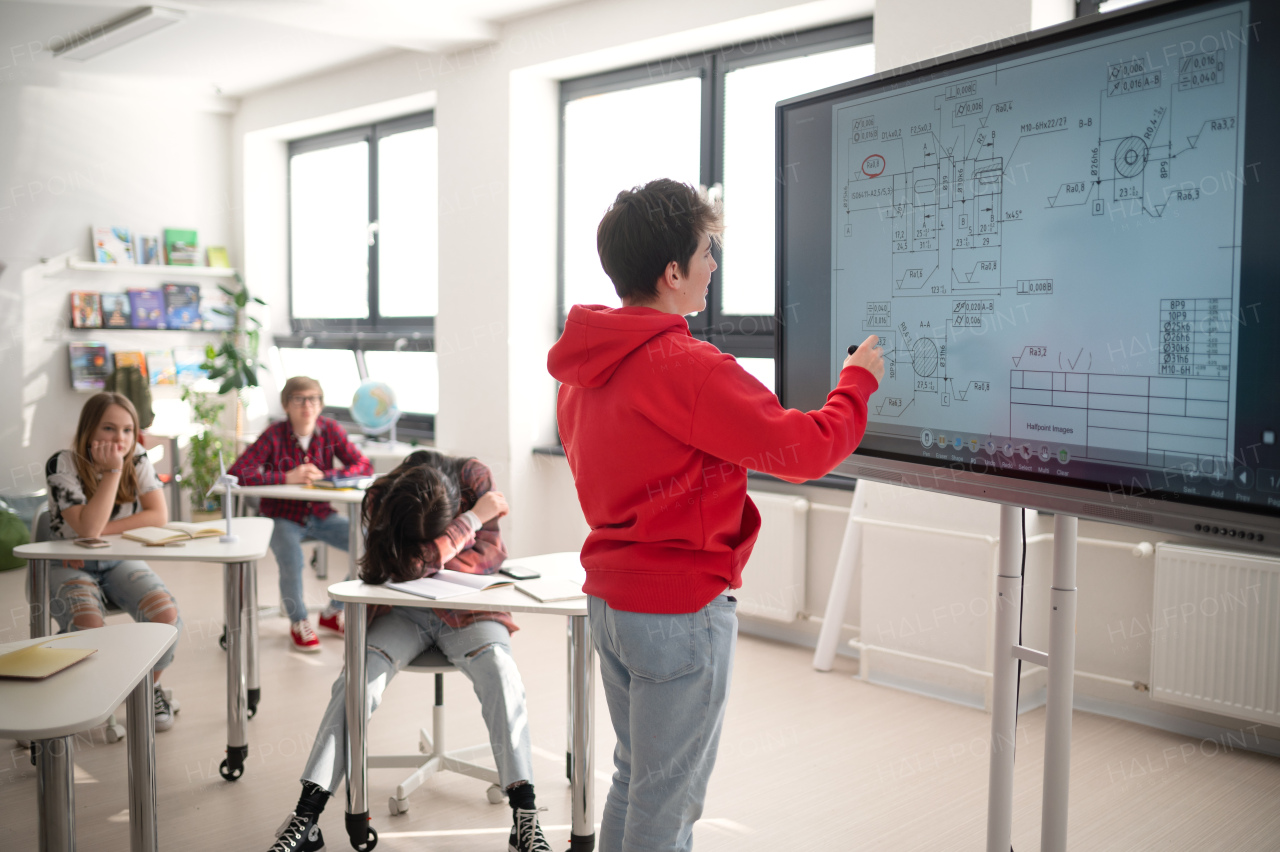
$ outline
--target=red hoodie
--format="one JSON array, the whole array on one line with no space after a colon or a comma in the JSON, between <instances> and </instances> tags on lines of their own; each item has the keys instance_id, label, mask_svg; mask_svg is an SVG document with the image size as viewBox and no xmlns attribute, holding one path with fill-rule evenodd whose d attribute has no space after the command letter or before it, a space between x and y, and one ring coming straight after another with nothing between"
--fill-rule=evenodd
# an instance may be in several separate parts
<instances>
[{"instance_id":1,"label":"red hoodie","mask_svg":"<svg viewBox=\"0 0 1280 852\"><path fill-rule=\"evenodd\" d=\"M795 482L824 476L854 450L866 429L868 397L879 385L865 368L846 367L822 409L808 413L783 408L774 394L714 345L693 338L683 317L643 307L610 308L578 305L571 308L563 335L549 352L548 370L560 383L557 424L590 532L580 555L588 576L583 590L619 610L654 613L685 613L698 610L728 588L737 588L760 527L760 515L746 493L748 467Z\"/></svg>"}]
</instances>

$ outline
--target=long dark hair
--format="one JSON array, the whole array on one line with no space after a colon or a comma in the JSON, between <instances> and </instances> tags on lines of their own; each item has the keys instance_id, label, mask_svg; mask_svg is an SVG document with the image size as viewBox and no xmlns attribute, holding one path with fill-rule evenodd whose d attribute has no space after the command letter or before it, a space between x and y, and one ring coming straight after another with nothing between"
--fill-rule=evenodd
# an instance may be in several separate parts
<instances>
[{"instance_id":1,"label":"long dark hair","mask_svg":"<svg viewBox=\"0 0 1280 852\"><path fill-rule=\"evenodd\" d=\"M362 502L362 517L366 532L365 554L360 558L361 578L368 583L381 583L415 578L420 572L414 562L420 558L423 545L436 539L461 512L462 495L461 470L472 459L451 457L432 450L417 450L409 456L388 475L377 480L371 485Z\"/></svg>"}]
</instances>

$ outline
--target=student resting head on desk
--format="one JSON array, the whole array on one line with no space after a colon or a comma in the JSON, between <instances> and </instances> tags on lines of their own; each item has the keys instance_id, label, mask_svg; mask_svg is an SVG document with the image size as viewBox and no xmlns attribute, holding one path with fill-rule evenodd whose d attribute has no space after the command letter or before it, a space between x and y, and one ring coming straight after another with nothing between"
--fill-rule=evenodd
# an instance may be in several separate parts
<instances>
[{"instance_id":1,"label":"student resting head on desk","mask_svg":"<svg viewBox=\"0 0 1280 852\"><path fill-rule=\"evenodd\" d=\"M551 852L538 823L532 780L531 751L523 683L510 651L509 634L517 629L509 613L398 607L372 607L367 637L366 665L370 713L380 704L384 690L396 673L427 649L435 646L472 681L482 708L502 786L506 791L514 818L508 844L511 852ZM453 458L430 450L419 450L369 488L362 505L367 547L361 561L361 578L368 583L411 580L434 574L442 567L475 574L491 574L500 567L506 555L497 520L509 511L504 497L493 488L490 470L476 459ZM271 852L313 852L324 847L317 819L329 797L347 774L344 677L338 676L302 777L303 791L294 811L278 830Z\"/></svg>"},{"instance_id":2,"label":"student resting head on desk","mask_svg":"<svg viewBox=\"0 0 1280 852\"><path fill-rule=\"evenodd\" d=\"M91 396L82 409L71 449L58 452L46 464L51 539L62 540L112 535L145 526L161 526L169 522L161 485L150 461L136 441L139 431L137 410L124 395L104 392ZM107 601L128 612L136 621L172 624L182 633L182 624L176 601L160 579L143 560L54 560L49 570L49 588L54 590L49 612L63 632L103 627ZM177 707L159 687L160 674L173 660L176 642L153 667L153 707L156 731L171 729Z\"/></svg>"},{"instance_id":3,"label":"student resting head on desk","mask_svg":"<svg viewBox=\"0 0 1280 852\"><path fill-rule=\"evenodd\" d=\"M547 361L551 374L561 382L557 411L559 429L584 515L591 528L581 552L591 629L617 742L614 778L604 809L599 839L600 852L690 849L717 751L730 680L737 629L735 590L760 528L760 516L745 492L748 467L796 482L825 475L854 450L866 429L868 396L876 390L884 367L874 336L845 360L838 382L821 411L789 411L731 356L691 336L684 316L704 310L714 262L711 244L722 228L720 212L691 187L666 179L619 193L597 228L598 254L624 307L573 306Z\"/></svg>"},{"instance_id":4,"label":"student resting head on desk","mask_svg":"<svg viewBox=\"0 0 1280 852\"><path fill-rule=\"evenodd\" d=\"M372 464L350 441L339 423L320 414L325 403L322 388L316 380L301 375L288 378L280 394L287 419L274 423L235 461L228 473L239 478L240 485L308 484L334 473L334 458L341 460L344 474L355 476L372 474ZM349 524L345 516L335 512L327 501L261 499L260 513L275 520L270 545L278 567L281 605L290 620L291 648L304 653L319 653L321 645L309 620L304 597L302 542L317 541L347 551ZM341 604L332 601L319 618L320 627L339 634L343 632Z\"/></svg>"}]
</instances>

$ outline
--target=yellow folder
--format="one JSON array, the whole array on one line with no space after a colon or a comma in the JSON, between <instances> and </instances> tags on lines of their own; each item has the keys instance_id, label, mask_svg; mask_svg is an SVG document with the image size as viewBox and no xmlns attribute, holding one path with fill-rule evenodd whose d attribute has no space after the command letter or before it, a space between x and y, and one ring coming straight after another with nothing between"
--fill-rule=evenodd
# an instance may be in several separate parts
<instances>
[{"instance_id":1,"label":"yellow folder","mask_svg":"<svg viewBox=\"0 0 1280 852\"><path fill-rule=\"evenodd\" d=\"M82 660L95 653L97 649L75 648L55 648L37 644L8 653L0 656L0 677L35 680L46 678Z\"/></svg>"}]
</instances>

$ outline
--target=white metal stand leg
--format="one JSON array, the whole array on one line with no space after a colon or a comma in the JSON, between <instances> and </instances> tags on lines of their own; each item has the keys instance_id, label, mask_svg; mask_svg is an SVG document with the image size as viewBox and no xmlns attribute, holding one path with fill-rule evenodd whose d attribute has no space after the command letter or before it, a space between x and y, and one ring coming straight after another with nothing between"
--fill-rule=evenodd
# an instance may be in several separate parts
<instances>
[{"instance_id":1,"label":"white metal stand leg","mask_svg":"<svg viewBox=\"0 0 1280 852\"><path fill-rule=\"evenodd\" d=\"M993 682L987 835L987 852L1009 852L1011 845L1014 755L1017 715L1018 660L1015 654L1021 617L1021 508L1002 505L1000 517Z\"/></svg>"},{"instance_id":2,"label":"white metal stand leg","mask_svg":"<svg viewBox=\"0 0 1280 852\"><path fill-rule=\"evenodd\" d=\"M1076 605L1077 601L1076 570L1077 518L1057 514L1055 518L1053 578L1050 592L1049 655L1046 717L1041 852L1066 852L1074 675Z\"/></svg>"},{"instance_id":3,"label":"white metal stand leg","mask_svg":"<svg viewBox=\"0 0 1280 852\"><path fill-rule=\"evenodd\" d=\"M848 598L861 557L862 525L857 521L865 511L866 489L862 480L856 482L848 520L838 557L826 609L813 660L813 667L820 671L828 671L832 668Z\"/></svg>"}]
</instances>

